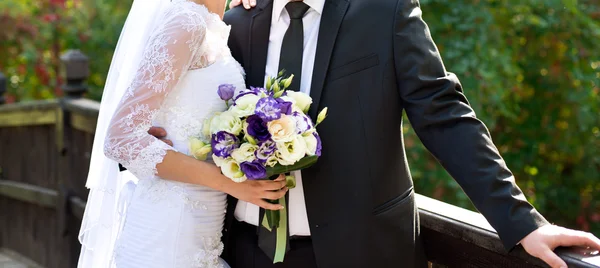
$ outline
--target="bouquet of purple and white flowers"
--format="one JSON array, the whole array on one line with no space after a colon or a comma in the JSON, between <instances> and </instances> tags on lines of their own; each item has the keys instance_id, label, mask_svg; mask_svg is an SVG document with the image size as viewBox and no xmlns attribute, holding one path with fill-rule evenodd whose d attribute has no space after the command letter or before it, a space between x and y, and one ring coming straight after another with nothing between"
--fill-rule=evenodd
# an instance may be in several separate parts
<instances>
[{"instance_id":1,"label":"bouquet of purple and white flowers","mask_svg":"<svg viewBox=\"0 0 600 268\"><path fill-rule=\"evenodd\" d=\"M270 179L289 172L306 168L315 163L321 154L322 147L320 138L315 127L325 119L327 112L327 107L320 112L314 125L307 113L312 103L311 97L304 93L285 90L292 83L293 75L284 79L281 72L276 78L268 78L265 88L253 87L236 92L236 88L228 83L218 87L218 95L227 103L228 109L209 118L204 122L203 137L191 139L190 150L197 159L204 160L211 151L213 160L225 176L237 182L248 180ZM287 220L280 220L286 215L284 211L266 211L262 225L269 230L277 229L278 234L286 235ZM286 176L288 188L293 188L296 180L291 176ZM282 250L278 244L275 262L283 260ZM277 201L285 207L285 197Z\"/></svg>"}]
</instances>

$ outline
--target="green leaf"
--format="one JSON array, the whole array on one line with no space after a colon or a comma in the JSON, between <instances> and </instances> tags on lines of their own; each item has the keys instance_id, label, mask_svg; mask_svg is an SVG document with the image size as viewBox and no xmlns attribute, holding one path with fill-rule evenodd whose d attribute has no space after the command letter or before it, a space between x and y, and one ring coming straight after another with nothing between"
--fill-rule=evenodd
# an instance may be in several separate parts
<instances>
[{"instance_id":1,"label":"green leaf","mask_svg":"<svg viewBox=\"0 0 600 268\"><path fill-rule=\"evenodd\" d=\"M283 174L307 168L313 165L318 160L318 156L314 155L316 156L308 156L303 158L294 164L289 166L286 166L278 164L273 167L267 167L267 178L269 178L275 175Z\"/></svg>"}]
</instances>

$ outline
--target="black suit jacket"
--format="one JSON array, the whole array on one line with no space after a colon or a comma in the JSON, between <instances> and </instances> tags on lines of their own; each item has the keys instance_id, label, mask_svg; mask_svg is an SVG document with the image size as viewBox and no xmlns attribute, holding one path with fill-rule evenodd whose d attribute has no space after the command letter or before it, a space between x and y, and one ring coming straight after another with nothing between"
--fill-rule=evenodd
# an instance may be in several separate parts
<instances>
[{"instance_id":1,"label":"black suit jacket","mask_svg":"<svg viewBox=\"0 0 600 268\"><path fill-rule=\"evenodd\" d=\"M304 193L316 259L319 267L414 267L425 265L419 234L418 216L414 201L414 192L401 132L402 116L404 110L422 142L461 186L477 208L498 232L506 248L510 249L529 233L547 222L526 200L493 143L486 126L477 119L464 94L459 81L455 75L446 71L426 24L421 17L418 0L326 0L321 21L311 91L314 102L310 114L314 119L318 110L329 106L329 117L319 128L323 144L322 156L316 165L303 171ZM225 14L224 21L232 26L229 45L233 55L244 67L248 86L263 86L273 0L258 0L257 7L248 11L240 7L231 10ZM231 228L236 200L230 199L226 228Z\"/></svg>"}]
</instances>

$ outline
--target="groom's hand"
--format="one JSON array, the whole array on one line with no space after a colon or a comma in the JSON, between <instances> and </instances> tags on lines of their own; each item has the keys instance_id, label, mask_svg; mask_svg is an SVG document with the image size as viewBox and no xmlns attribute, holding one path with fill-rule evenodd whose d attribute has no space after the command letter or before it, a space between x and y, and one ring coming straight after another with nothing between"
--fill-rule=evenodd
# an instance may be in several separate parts
<instances>
[{"instance_id":1,"label":"groom's hand","mask_svg":"<svg viewBox=\"0 0 600 268\"><path fill-rule=\"evenodd\" d=\"M592 234L586 232L573 230L554 225L545 225L532 232L521 241L521 244L529 254L542 260L553 268L567 268L566 263L553 252L554 249L560 246L570 247L571 246L588 247L596 250L600 250L600 240Z\"/></svg>"},{"instance_id":2,"label":"groom's hand","mask_svg":"<svg viewBox=\"0 0 600 268\"><path fill-rule=\"evenodd\" d=\"M230 10L231 9L238 6L243 3L244 8L249 9L250 9L256 6L256 0L232 0L229 5Z\"/></svg>"},{"instance_id":3,"label":"groom's hand","mask_svg":"<svg viewBox=\"0 0 600 268\"><path fill-rule=\"evenodd\" d=\"M152 127L148 130L148 134L149 134L157 138L162 141L171 146L173 146L173 144L171 140L166 139L167 134L166 130L160 127Z\"/></svg>"}]
</instances>

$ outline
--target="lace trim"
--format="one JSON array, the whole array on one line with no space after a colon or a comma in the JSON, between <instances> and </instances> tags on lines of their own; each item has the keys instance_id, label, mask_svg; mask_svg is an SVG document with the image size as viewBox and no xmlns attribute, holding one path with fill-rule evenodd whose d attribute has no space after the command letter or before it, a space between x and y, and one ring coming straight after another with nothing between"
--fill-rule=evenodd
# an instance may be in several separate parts
<instances>
[{"instance_id":1,"label":"lace trim","mask_svg":"<svg viewBox=\"0 0 600 268\"><path fill-rule=\"evenodd\" d=\"M204 237L200 238L203 245L203 249L198 250L198 252L188 258L188 263L187 263L190 267L207 268L222 268L224 267L220 260L220 256L223 251L224 247L221 238L221 233L217 233L217 234L213 236Z\"/></svg>"}]
</instances>

